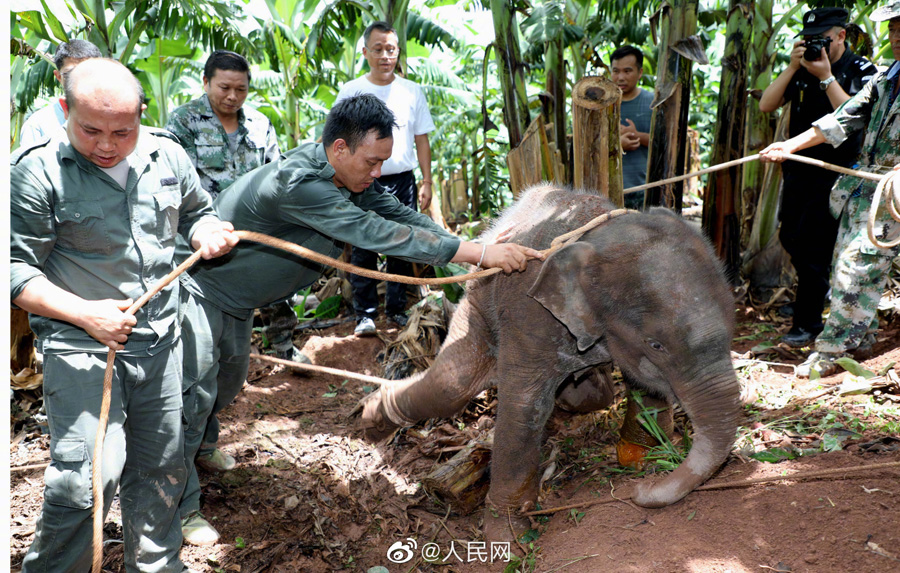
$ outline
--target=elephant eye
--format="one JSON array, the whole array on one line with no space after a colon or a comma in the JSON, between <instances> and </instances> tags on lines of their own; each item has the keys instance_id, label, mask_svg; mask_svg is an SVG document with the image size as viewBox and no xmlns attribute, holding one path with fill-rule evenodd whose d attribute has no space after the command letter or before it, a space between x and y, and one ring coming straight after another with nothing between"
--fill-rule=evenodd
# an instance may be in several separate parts
<instances>
[{"instance_id":1,"label":"elephant eye","mask_svg":"<svg viewBox=\"0 0 900 573\"><path fill-rule=\"evenodd\" d=\"M646 342L653 350L660 352L665 352L665 347L659 342L653 339L647 339Z\"/></svg>"}]
</instances>

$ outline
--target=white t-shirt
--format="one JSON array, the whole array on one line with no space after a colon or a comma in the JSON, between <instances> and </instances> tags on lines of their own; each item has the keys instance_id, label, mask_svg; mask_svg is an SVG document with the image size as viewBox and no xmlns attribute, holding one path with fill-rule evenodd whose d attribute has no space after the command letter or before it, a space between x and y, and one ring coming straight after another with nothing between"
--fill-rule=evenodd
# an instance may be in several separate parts
<instances>
[{"instance_id":1,"label":"white t-shirt","mask_svg":"<svg viewBox=\"0 0 900 573\"><path fill-rule=\"evenodd\" d=\"M130 155L112 167L108 168L104 168L100 167L100 169L108 175L120 185L124 189L126 189L130 166L129 161Z\"/></svg>"},{"instance_id":2,"label":"white t-shirt","mask_svg":"<svg viewBox=\"0 0 900 573\"><path fill-rule=\"evenodd\" d=\"M53 137L61 132L65 132L65 118L64 113L58 98L54 98L50 104L33 112L24 123L21 132L19 142L20 147L27 147L45 139Z\"/></svg>"},{"instance_id":3,"label":"white t-shirt","mask_svg":"<svg viewBox=\"0 0 900 573\"><path fill-rule=\"evenodd\" d=\"M424 95L420 87L412 81L396 76L390 84L383 86L373 84L366 77L362 76L345 84L341 89L335 102L358 94L371 94L379 98L393 112L398 127L394 127L392 157L382 165L382 175L392 175L413 170L418 164L414 141L414 136L428 133L436 129Z\"/></svg>"}]
</instances>

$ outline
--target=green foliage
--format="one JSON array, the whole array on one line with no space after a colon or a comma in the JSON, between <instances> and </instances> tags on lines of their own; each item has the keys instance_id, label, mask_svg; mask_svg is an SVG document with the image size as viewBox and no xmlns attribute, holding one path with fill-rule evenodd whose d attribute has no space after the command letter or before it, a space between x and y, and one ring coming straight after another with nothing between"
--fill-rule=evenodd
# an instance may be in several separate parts
<instances>
[{"instance_id":1,"label":"green foliage","mask_svg":"<svg viewBox=\"0 0 900 573\"><path fill-rule=\"evenodd\" d=\"M684 461L690 448L690 439L685 435L682 448L676 447L669 439L665 432L658 424L658 415L661 410L657 408L651 408L644 405L640 392L634 390L629 397L636 401L640 409L637 419L641 426L660 444L649 449L644 459L649 463L654 463L665 471L670 471L675 469Z\"/></svg>"},{"instance_id":2,"label":"green foliage","mask_svg":"<svg viewBox=\"0 0 900 573\"><path fill-rule=\"evenodd\" d=\"M444 267L434 267L435 273L438 278L463 275L469 271L460 265L455 263L449 263ZM441 285L445 296L454 304L458 303L466 291L463 286L458 283L449 284Z\"/></svg>"}]
</instances>

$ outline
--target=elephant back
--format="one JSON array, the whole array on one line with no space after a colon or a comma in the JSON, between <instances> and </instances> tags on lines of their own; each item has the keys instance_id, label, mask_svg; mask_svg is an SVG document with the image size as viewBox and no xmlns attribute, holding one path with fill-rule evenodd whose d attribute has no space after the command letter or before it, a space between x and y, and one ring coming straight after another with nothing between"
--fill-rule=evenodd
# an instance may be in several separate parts
<instances>
[{"instance_id":1,"label":"elephant back","mask_svg":"<svg viewBox=\"0 0 900 573\"><path fill-rule=\"evenodd\" d=\"M510 242L514 242L538 249L545 249L549 247L552 240L558 236L583 226L593 219L614 209L614 204L594 193L548 184L528 188L514 204L503 212L481 236L487 242L493 241L499 233L507 229L511 229Z\"/></svg>"}]
</instances>

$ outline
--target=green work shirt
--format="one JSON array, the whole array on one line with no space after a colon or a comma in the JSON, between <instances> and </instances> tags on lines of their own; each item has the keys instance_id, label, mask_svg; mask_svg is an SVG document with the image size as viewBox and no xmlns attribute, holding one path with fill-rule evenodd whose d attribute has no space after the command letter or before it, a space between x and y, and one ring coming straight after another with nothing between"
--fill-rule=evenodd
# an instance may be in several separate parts
<instances>
[{"instance_id":1,"label":"green work shirt","mask_svg":"<svg viewBox=\"0 0 900 573\"><path fill-rule=\"evenodd\" d=\"M208 95L203 96L179 107L170 114L166 128L176 135L191 159L200 177L202 187L214 198L242 175L277 158L279 154L276 132L266 116L254 109L244 105L238 112L238 123L237 148L233 153L229 146L228 135L210 105Z\"/></svg>"},{"instance_id":2,"label":"green work shirt","mask_svg":"<svg viewBox=\"0 0 900 573\"><path fill-rule=\"evenodd\" d=\"M11 299L18 297L32 279L42 276L57 286L87 300L138 298L174 269L175 237L179 233L188 241L199 224L216 220L208 194L203 191L189 158L168 132L142 126L135 151L128 156L129 170L125 188L74 149L64 134L15 153L11 159L10 218L11 242ZM136 313L137 323L122 354L132 356L149 356L177 341L178 280L173 282ZM108 349L74 324L32 314L29 321L43 352L83 351L104 353Z\"/></svg>"},{"instance_id":3,"label":"green work shirt","mask_svg":"<svg viewBox=\"0 0 900 573\"><path fill-rule=\"evenodd\" d=\"M214 207L221 220L231 221L236 229L264 233L302 246L327 256L336 257L341 253L344 242L376 252L417 262L442 266L450 261L459 248L460 240L437 225L428 216L413 211L388 194L376 182L362 193L354 193L333 183L335 171L328 161L322 144L306 143L284 154L277 160L241 177L215 200ZM213 261L202 261L190 271L191 280L184 281L188 289L220 309L238 318L247 319L254 309L287 298L316 280L323 272L323 266L278 249L247 241L241 243L229 254ZM186 256L185 245L180 245L179 256Z\"/></svg>"}]
</instances>

